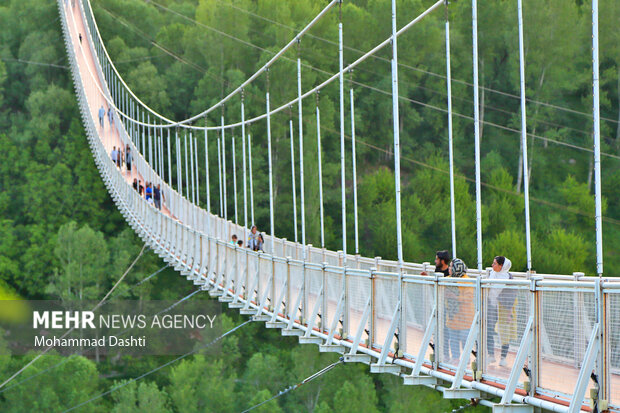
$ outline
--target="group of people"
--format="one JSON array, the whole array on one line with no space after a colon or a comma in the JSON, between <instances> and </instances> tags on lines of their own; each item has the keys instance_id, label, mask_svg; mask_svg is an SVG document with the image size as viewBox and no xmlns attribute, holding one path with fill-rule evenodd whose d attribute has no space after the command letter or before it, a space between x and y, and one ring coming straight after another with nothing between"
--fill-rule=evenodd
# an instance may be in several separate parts
<instances>
[{"instance_id":1,"label":"group of people","mask_svg":"<svg viewBox=\"0 0 620 413\"><path fill-rule=\"evenodd\" d=\"M492 287L485 289L486 297L485 305L486 313L486 337L488 364L494 364L498 362L495 357L496 343L496 334L499 338L500 352L499 367L507 367L506 359L511 341L517 340L517 320L516 316L517 298L517 290L510 288ZM450 364L457 364L460 358L473 322L475 312L474 295L474 288L465 285L445 288L444 300L446 305L445 313L443 318L445 323L443 349L444 359ZM447 277L468 278L466 264L459 258L451 259L449 251L437 251L435 259L435 273L441 273ZM493 261L489 279L512 279L510 272L511 261L503 256L496 256ZM428 275L425 271L421 275Z\"/></svg>"},{"instance_id":2,"label":"group of people","mask_svg":"<svg viewBox=\"0 0 620 413\"><path fill-rule=\"evenodd\" d=\"M258 230L256 224L251 227L250 233L248 237L247 243L247 247L254 251L259 251L264 252L263 246L265 242L262 234ZM231 244L236 245L243 248L243 241L239 239L236 234L233 234L231 238Z\"/></svg>"},{"instance_id":3,"label":"group of people","mask_svg":"<svg viewBox=\"0 0 620 413\"><path fill-rule=\"evenodd\" d=\"M132 168L131 170L133 160L133 156L131 151L129 145L126 145L125 149L119 147L113 146L113 150L111 152L111 159L120 170L124 163L127 172L131 172Z\"/></svg>"},{"instance_id":4,"label":"group of people","mask_svg":"<svg viewBox=\"0 0 620 413\"><path fill-rule=\"evenodd\" d=\"M146 181L146 187L142 185L142 181L138 179L134 179L133 183L133 187L141 196L145 197L146 201L157 209L161 210L162 202L162 198L165 202L164 194L161 188L160 184L154 185L153 183Z\"/></svg>"},{"instance_id":5,"label":"group of people","mask_svg":"<svg viewBox=\"0 0 620 413\"><path fill-rule=\"evenodd\" d=\"M98 114L100 126L103 131L105 123L104 120L106 115L106 111L104 106L102 103L102 105L99 109ZM107 111L107 115L109 123L110 123L110 127L112 127L114 123L114 116L111 105Z\"/></svg>"}]
</instances>

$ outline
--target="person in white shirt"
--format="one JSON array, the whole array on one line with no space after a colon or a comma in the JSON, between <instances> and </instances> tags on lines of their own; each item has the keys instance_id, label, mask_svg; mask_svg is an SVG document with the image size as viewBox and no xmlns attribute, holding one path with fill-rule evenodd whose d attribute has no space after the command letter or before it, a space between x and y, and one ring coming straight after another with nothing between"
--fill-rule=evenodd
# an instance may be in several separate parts
<instances>
[{"instance_id":1,"label":"person in white shirt","mask_svg":"<svg viewBox=\"0 0 620 413\"><path fill-rule=\"evenodd\" d=\"M517 327L513 316L514 304L516 297L516 290L501 287L497 285L488 289L487 312L487 347L489 358L488 363L492 364L496 362L495 355L495 337L496 325L498 330L501 346L501 355L499 365L503 367L506 366L506 356L509 348L509 344L514 335L512 330ZM489 279L507 280L512 278L509 272L512 263L509 259L503 256L496 256L493 261L492 268ZM497 326L499 320L501 323Z\"/></svg>"}]
</instances>

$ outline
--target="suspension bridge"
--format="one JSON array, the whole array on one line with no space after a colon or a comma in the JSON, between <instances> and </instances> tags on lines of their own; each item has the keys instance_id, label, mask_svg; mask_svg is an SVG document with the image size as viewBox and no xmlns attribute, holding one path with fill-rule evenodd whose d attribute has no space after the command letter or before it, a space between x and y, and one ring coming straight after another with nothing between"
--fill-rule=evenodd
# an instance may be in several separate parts
<instances>
[{"instance_id":1,"label":"suspension bridge","mask_svg":"<svg viewBox=\"0 0 620 413\"><path fill-rule=\"evenodd\" d=\"M302 61L297 57L297 98L279 107L270 107L269 68L300 41L318 21L341 6L341 0L333 0L262 67L217 104L199 114L179 122L169 119L144 104L123 81L105 49L89 0L58 0L61 22L80 111L96 164L109 192L130 226L152 249L190 281L219 300L288 336L297 336L301 344L318 344L320 351L343 353L345 362L365 362L373 373L389 373L403 377L403 385L424 385L442 392L445 398L474 399L498 412L543 410L557 412L620 410L620 317L620 282L603 277L598 94L598 19L597 0L592 1L594 128L594 149L598 277L584 277L580 272L568 275L540 274L531 271L531 256L527 167L523 168L528 271L506 279L488 279L489 270L483 268L480 193L480 147L477 57L477 0L472 1L475 146L478 262L467 278L442 277L430 264L403 261L400 215L400 152L398 86L398 37L446 4L440 0L402 27L397 28L395 0L392 1L392 35L345 67L343 57L343 27L341 18L338 27L339 71L317 86L304 91L301 80ZM349 253L346 243L344 74L388 46L392 50L391 63L398 261L391 261ZM306 242L302 104L313 100L319 91L334 82L339 85L342 206L342 251L329 251L324 246L320 127L317 127L318 171L322 247L314 247ZM275 236L271 128L272 116L296 105L298 109L301 239L294 242ZM266 123L269 183L270 229L265 238L265 252L244 248L230 242L233 233L248 239L249 225L254 222L251 141L245 127L260 122ZM233 174L235 222L228 217L225 158L226 133L241 128L243 183L243 225L237 207L237 173ZM496 296L510 292L514 305L510 323L515 330L507 348L491 338L495 326L489 311ZM261 76L266 79L265 111L253 118L245 118L244 89ZM219 215L211 211L209 140L217 140L219 187ZM160 185L164 198L161 210L148 203L132 186L135 179ZM227 124L222 114L220 125L208 126L205 118L223 106L239 104L241 121ZM518 0L519 19L522 141L526 140L524 64L521 4ZM449 29L449 20L445 22L451 191L453 196ZM113 147L129 148L134 157L131 170L115 165L110 156ZM448 322L457 323L463 336L456 355L448 353ZM471 311L455 311L452 302L468 296ZM113 127L99 121L100 109L113 111ZM492 357L504 347L506 361L499 366ZM454 200L452 196L452 247L455 252ZM291 162L294 166L293 123L290 119ZM354 182L355 238L357 242L357 195ZM206 192L207 205L199 206L200 187ZM527 166L527 144L522 144L523 162ZM199 176L198 164L205 166L205 179ZM351 123L355 104L350 90ZM320 110L316 106L316 123L320 125ZM200 144L206 158L198 158ZM351 142L355 150L354 124ZM355 176L355 151L352 156Z\"/></svg>"}]
</instances>

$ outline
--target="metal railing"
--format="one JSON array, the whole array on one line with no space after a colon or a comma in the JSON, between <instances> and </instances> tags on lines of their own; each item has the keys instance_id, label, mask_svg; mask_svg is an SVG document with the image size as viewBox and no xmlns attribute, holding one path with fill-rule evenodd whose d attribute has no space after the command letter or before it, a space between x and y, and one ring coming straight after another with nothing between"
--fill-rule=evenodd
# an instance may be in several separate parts
<instances>
[{"instance_id":1,"label":"metal railing","mask_svg":"<svg viewBox=\"0 0 620 413\"><path fill-rule=\"evenodd\" d=\"M162 186L169 214L162 213L139 195L112 161L98 132L94 114L99 102L89 102L85 82L93 82L93 77L83 78L76 47L87 47L94 58L100 49L92 36L92 23L78 0L81 18L85 23L87 44L81 46L76 42L75 21L65 13L73 8L71 3L58 0L60 14L77 97L91 149L102 178L119 209L129 224L152 249L195 284L244 313L265 321L269 327L280 327L284 335L298 335L301 343L317 343L321 350L346 353L345 360L370 363L372 372L389 372L403 376L406 384L429 385L444 392L444 398L501 397L501 402L494 407L499 411L523 404L557 412L578 411L595 399L601 409L606 403L617 412L620 406L620 284L611 278L591 279L577 274L569 276L515 273L512 280L487 280L488 272L469 271L469 278L444 278L439 275L421 276L420 272L433 270L429 264L405 263L400 270L397 262L347 255L348 267L342 267L343 254L274 238L274 255L239 247L228 242L233 233L244 234L246 229L207 212L188 201L157 175L141 154L122 123L115 124L123 145L129 145L134 154L134 166L137 174ZM100 60L95 63L99 85L111 100L121 98L110 94Z\"/></svg>"}]
</instances>

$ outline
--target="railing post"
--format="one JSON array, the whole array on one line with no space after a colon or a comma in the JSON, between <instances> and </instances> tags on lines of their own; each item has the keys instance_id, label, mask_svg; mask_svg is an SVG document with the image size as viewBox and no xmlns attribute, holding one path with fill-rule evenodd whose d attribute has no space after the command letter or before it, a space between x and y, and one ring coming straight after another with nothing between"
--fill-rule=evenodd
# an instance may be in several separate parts
<instances>
[{"instance_id":1,"label":"railing post","mask_svg":"<svg viewBox=\"0 0 620 413\"><path fill-rule=\"evenodd\" d=\"M476 276L475 293L475 312L481 315L477 319L478 337L475 346L475 360L471 367L474 375L474 380L481 380L482 369L484 358L484 334L483 327L485 318L483 313L484 308L482 298L481 275Z\"/></svg>"},{"instance_id":2,"label":"railing post","mask_svg":"<svg viewBox=\"0 0 620 413\"><path fill-rule=\"evenodd\" d=\"M376 283L375 285L377 267L376 266L370 269L370 275L371 283L370 281L371 289L371 314L369 323L368 334L368 340L367 347L372 350L374 346L374 339L376 336L376 305L375 307L376 299ZM375 258L380 258L379 256Z\"/></svg>"},{"instance_id":3,"label":"railing post","mask_svg":"<svg viewBox=\"0 0 620 413\"><path fill-rule=\"evenodd\" d=\"M443 343L439 341L440 333L439 335L440 324L443 326L442 320L439 316L440 311L439 294L439 279L443 276L443 272L440 276L438 273L434 273L433 293L434 301L434 305L436 309L435 315L436 319L434 337L434 344L433 353L431 357L432 366L434 370L438 369Z\"/></svg>"},{"instance_id":4,"label":"railing post","mask_svg":"<svg viewBox=\"0 0 620 413\"><path fill-rule=\"evenodd\" d=\"M326 317L327 311L327 296L328 292L326 274L326 268L327 262L322 262L322 269L321 267L322 275L322 280L323 290L322 299L323 301L321 307L321 313L320 320L317 326L320 332L325 332L325 326L327 321Z\"/></svg>"},{"instance_id":5,"label":"railing post","mask_svg":"<svg viewBox=\"0 0 620 413\"><path fill-rule=\"evenodd\" d=\"M528 367L530 371L529 378L530 381L529 386L525 385L525 389L530 395L534 395L538 386L540 369L539 370L540 350L540 340L539 342L540 333L541 313L540 315L541 304L540 300L541 300L540 292L537 288L537 282L543 278L539 276L532 276L530 279L530 291L531 295L530 304L530 315L533 319L532 336L532 342L530 348L531 355L528 358Z\"/></svg>"},{"instance_id":6,"label":"railing post","mask_svg":"<svg viewBox=\"0 0 620 413\"><path fill-rule=\"evenodd\" d=\"M601 345L597 362L598 366L598 379L599 383L598 400L598 408L600 412L607 408L608 402L611 398L610 389L610 370L609 347L607 308L607 295L604 291L604 285L603 281L600 277L595 284L597 298L596 302L597 306L597 316L600 327L599 329Z\"/></svg>"},{"instance_id":7,"label":"railing post","mask_svg":"<svg viewBox=\"0 0 620 413\"><path fill-rule=\"evenodd\" d=\"M291 305L292 307L291 300L291 261L290 263L291 257L286 256L286 261L287 273L286 280L286 284L285 303L282 313L285 319L288 312L289 314L292 310Z\"/></svg>"}]
</instances>

